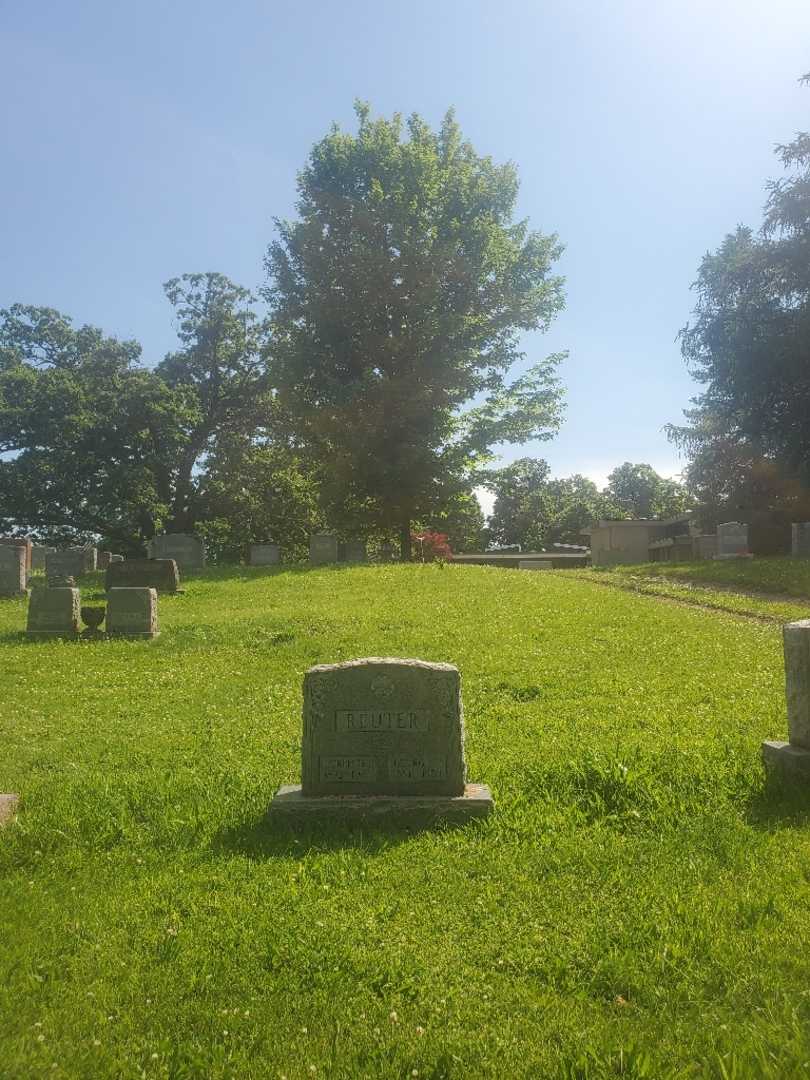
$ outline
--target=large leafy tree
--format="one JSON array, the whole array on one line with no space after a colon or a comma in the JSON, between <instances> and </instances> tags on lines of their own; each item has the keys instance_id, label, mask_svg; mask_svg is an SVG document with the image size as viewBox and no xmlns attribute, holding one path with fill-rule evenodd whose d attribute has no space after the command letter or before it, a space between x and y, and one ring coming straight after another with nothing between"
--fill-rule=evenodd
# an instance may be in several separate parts
<instances>
[{"instance_id":1,"label":"large leafy tree","mask_svg":"<svg viewBox=\"0 0 810 1080\"><path fill-rule=\"evenodd\" d=\"M690 372L703 388L686 413L686 425L669 427L669 434L688 454L687 482L702 501L718 501L733 507L743 489L762 491L761 508L774 499L775 487L810 486L810 133L799 133L793 141L776 149L785 175L769 184L763 222L758 232L741 225L702 261L695 286L697 301L693 320L681 331L682 351ZM772 477L764 486L755 477Z\"/></svg>"},{"instance_id":2,"label":"large leafy tree","mask_svg":"<svg viewBox=\"0 0 810 1080\"><path fill-rule=\"evenodd\" d=\"M489 539L496 544L507 546L518 545L525 550L541 549L555 543L580 543L583 531L603 512L603 500L595 484L589 479L578 474L565 478L551 479L549 465L542 459L521 458L501 469L488 472L485 484L496 495L488 527Z\"/></svg>"},{"instance_id":3,"label":"large leafy tree","mask_svg":"<svg viewBox=\"0 0 810 1080\"><path fill-rule=\"evenodd\" d=\"M153 374L137 364L141 347L134 341L120 341L91 326L73 327L69 318L50 308L17 304L0 312L0 451L7 455L0 463L0 503L4 529L24 529L47 541L78 541L97 535L117 546L132 546L151 534L167 512L171 489L164 482L166 463L177 455L182 445L188 404Z\"/></svg>"},{"instance_id":4,"label":"large leafy tree","mask_svg":"<svg viewBox=\"0 0 810 1080\"><path fill-rule=\"evenodd\" d=\"M556 237L541 235L513 217L518 185L515 168L478 155L462 137L451 112L436 133L416 115L403 127L400 117L373 120L366 105L357 105L358 131L354 136L335 128L314 147L298 182L297 221L277 221L278 237L268 248L266 297L271 306L273 378L284 407L295 419L297 429L322 466L322 495L334 521L400 536L403 557L409 557L411 524L429 519L459 493L472 466L483 461L493 443L548 438L559 426L561 393L554 371L558 356L541 361L510 383L507 372L521 358L520 333L545 328L562 304L562 282L550 270L560 250Z\"/></svg>"},{"instance_id":5,"label":"large leafy tree","mask_svg":"<svg viewBox=\"0 0 810 1080\"><path fill-rule=\"evenodd\" d=\"M181 532L193 528L202 512L199 497L199 476L221 440L231 449L235 440L267 437L277 413L269 387L261 351L264 326L255 313L252 294L220 273L186 274L166 283L164 290L176 313L181 348L167 356L155 372L186 404L182 451L170 462L166 462L166 480L171 492L167 528Z\"/></svg>"},{"instance_id":6,"label":"large leafy tree","mask_svg":"<svg viewBox=\"0 0 810 1080\"><path fill-rule=\"evenodd\" d=\"M610 473L603 494L605 501L604 512L606 516L618 518L668 518L689 510L695 503L684 485L675 480L662 477L648 464L624 462Z\"/></svg>"}]
</instances>

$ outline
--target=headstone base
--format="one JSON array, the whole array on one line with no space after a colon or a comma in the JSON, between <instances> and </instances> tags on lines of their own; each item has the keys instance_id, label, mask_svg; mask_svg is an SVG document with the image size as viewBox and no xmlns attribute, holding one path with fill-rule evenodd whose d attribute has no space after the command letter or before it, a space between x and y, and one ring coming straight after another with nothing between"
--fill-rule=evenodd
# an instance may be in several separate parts
<instances>
[{"instance_id":1,"label":"headstone base","mask_svg":"<svg viewBox=\"0 0 810 1080\"><path fill-rule=\"evenodd\" d=\"M393 818L408 822L437 822L442 821L459 823L488 816L494 810L494 803L489 786L481 784L467 784L463 796L407 795L397 796L333 795L303 796L301 785L284 785L280 787L270 806L271 815L293 823L323 822L380 821L390 822Z\"/></svg>"},{"instance_id":2,"label":"headstone base","mask_svg":"<svg viewBox=\"0 0 810 1080\"><path fill-rule=\"evenodd\" d=\"M7 824L14 820L18 808L19 800L19 795L12 793L0 794L0 825Z\"/></svg>"},{"instance_id":3,"label":"headstone base","mask_svg":"<svg viewBox=\"0 0 810 1080\"><path fill-rule=\"evenodd\" d=\"M783 783L791 783L800 782L810 784L810 750L782 741L765 741L762 745L762 752L766 771L776 779Z\"/></svg>"}]
</instances>

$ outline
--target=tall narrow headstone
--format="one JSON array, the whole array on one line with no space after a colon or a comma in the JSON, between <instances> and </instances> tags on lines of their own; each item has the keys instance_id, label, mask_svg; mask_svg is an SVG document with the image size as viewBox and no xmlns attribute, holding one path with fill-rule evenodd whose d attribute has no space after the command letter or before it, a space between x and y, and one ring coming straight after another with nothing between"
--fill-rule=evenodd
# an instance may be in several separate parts
<instances>
[{"instance_id":1,"label":"tall narrow headstone","mask_svg":"<svg viewBox=\"0 0 810 1080\"><path fill-rule=\"evenodd\" d=\"M22 546L0 545L0 597L19 597L26 595L27 585L27 549Z\"/></svg>"},{"instance_id":2,"label":"tall narrow headstone","mask_svg":"<svg viewBox=\"0 0 810 1080\"><path fill-rule=\"evenodd\" d=\"M114 587L107 592L106 630L109 637L155 638L159 634L157 615L157 591L152 588Z\"/></svg>"},{"instance_id":3,"label":"tall narrow headstone","mask_svg":"<svg viewBox=\"0 0 810 1080\"><path fill-rule=\"evenodd\" d=\"M810 620L803 620L784 625L783 632L788 730L789 742L765 741L762 747L766 768L784 780L799 779L810 782Z\"/></svg>"},{"instance_id":4,"label":"tall narrow headstone","mask_svg":"<svg viewBox=\"0 0 810 1080\"><path fill-rule=\"evenodd\" d=\"M461 819L489 814L493 804L488 787L466 783L460 672L452 665L397 658L368 658L311 668L304 678L302 761L302 785L281 787L273 802L271 810L300 817L373 816L396 814Z\"/></svg>"},{"instance_id":5,"label":"tall narrow headstone","mask_svg":"<svg viewBox=\"0 0 810 1080\"><path fill-rule=\"evenodd\" d=\"M0 537L0 546L5 546L22 547L25 551L25 562L26 570L29 574L33 568L33 543L28 537Z\"/></svg>"},{"instance_id":6,"label":"tall narrow headstone","mask_svg":"<svg viewBox=\"0 0 810 1080\"><path fill-rule=\"evenodd\" d=\"M276 565L280 563L280 549L278 545L269 543L251 543L249 546L249 555L248 557L249 565L256 566Z\"/></svg>"},{"instance_id":7,"label":"tall narrow headstone","mask_svg":"<svg viewBox=\"0 0 810 1080\"><path fill-rule=\"evenodd\" d=\"M750 554L748 547L748 525L737 522L726 522L717 525L717 552L715 557L719 559L744 557Z\"/></svg>"},{"instance_id":8,"label":"tall narrow headstone","mask_svg":"<svg viewBox=\"0 0 810 1080\"><path fill-rule=\"evenodd\" d=\"M792 523L792 540L791 553L793 557L810 558L810 522Z\"/></svg>"},{"instance_id":9,"label":"tall narrow headstone","mask_svg":"<svg viewBox=\"0 0 810 1080\"><path fill-rule=\"evenodd\" d=\"M88 573L96 571L97 567L98 553L98 549L92 546L88 546L81 549L84 556L84 572Z\"/></svg>"},{"instance_id":10,"label":"tall narrow headstone","mask_svg":"<svg viewBox=\"0 0 810 1080\"><path fill-rule=\"evenodd\" d=\"M97 556L97 563L96 568L99 570L106 570L110 564L111 556L111 552L103 550L99 550Z\"/></svg>"},{"instance_id":11,"label":"tall narrow headstone","mask_svg":"<svg viewBox=\"0 0 810 1080\"><path fill-rule=\"evenodd\" d=\"M26 634L30 638L77 637L80 629L80 590L76 588L62 587L52 588L34 588L29 605Z\"/></svg>"},{"instance_id":12,"label":"tall narrow headstone","mask_svg":"<svg viewBox=\"0 0 810 1080\"><path fill-rule=\"evenodd\" d=\"M32 545L32 570L45 570L46 566L46 555L55 551L55 547L40 545Z\"/></svg>"},{"instance_id":13,"label":"tall narrow headstone","mask_svg":"<svg viewBox=\"0 0 810 1080\"><path fill-rule=\"evenodd\" d=\"M315 565L323 565L338 562L338 543L336 535L325 533L317 533L310 536L310 564Z\"/></svg>"},{"instance_id":14,"label":"tall narrow headstone","mask_svg":"<svg viewBox=\"0 0 810 1080\"><path fill-rule=\"evenodd\" d=\"M180 533L169 533L155 536L151 542L151 556L155 559L174 559L181 571L196 571L204 569L206 562L205 544L200 538L192 534Z\"/></svg>"},{"instance_id":15,"label":"tall narrow headstone","mask_svg":"<svg viewBox=\"0 0 810 1080\"><path fill-rule=\"evenodd\" d=\"M158 592L173 593L178 592L180 578L176 562L172 559L129 559L121 561L112 561L107 568L105 576L105 588L109 590L115 588L155 588Z\"/></svg>"}]
</instances>

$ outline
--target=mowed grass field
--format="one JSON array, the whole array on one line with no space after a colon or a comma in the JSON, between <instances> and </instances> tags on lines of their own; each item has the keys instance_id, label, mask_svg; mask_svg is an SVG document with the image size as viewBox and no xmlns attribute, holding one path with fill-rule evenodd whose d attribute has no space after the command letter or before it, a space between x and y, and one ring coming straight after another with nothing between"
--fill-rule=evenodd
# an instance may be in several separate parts
<instances>
[{"instance_id":1,"label":"mowed grass field","mask_svg":"<svg viewBox=\"0 0 810 1080\"><path fill-rule=\"evenodd\" d=\"M24 642L25 603L0 602L0 790L22 793L19 822L0 831L0 1078L180 1078L787 1077L810 1075L810 801L787 801L765 790L759 743L786 733L780 629L775 625L611 589L563 572L535 574L480 567L414 565L300 570L219 569L186 581L186 596L160 598L161 637L154 642ZM298 837L269 824L265 814L276 787L299 779L301 676L311 664L384 654L452 662L462 670L470 780L490 783L498 806L492 819L452 831L392 832L321 828Z\"/></svg>"}]
</instances>

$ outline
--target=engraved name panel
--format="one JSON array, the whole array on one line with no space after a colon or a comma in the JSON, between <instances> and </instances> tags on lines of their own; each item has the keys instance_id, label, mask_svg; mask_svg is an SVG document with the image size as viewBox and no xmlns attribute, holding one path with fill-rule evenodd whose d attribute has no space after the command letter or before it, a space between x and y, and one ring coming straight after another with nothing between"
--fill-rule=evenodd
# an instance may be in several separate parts
<instances>
[{"instance_id":1,"label":"engraved name panel","mask_svg":"<svg viewBox=\"0 0 810 1080\"><path fill-rule=\"evenodd\" d=\"M325 782L345 782L352 783L373 781L377 779L377 760L372 757L331 757L321 756L320 761L320 781Z\"/></svg>"},{"instance_id":2,"label":"engraved name panel","mask_svg":"<svg viewBox=\"0 0 810 1080\"><path fill-rule=\"evenodd\" d=\"M420 709L367 709L343 710L335 712L335 732L353 732L410 731L427 732L430 728L430 714L428 710Z\"/></svg>"}]
</instances>

